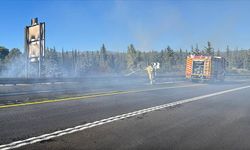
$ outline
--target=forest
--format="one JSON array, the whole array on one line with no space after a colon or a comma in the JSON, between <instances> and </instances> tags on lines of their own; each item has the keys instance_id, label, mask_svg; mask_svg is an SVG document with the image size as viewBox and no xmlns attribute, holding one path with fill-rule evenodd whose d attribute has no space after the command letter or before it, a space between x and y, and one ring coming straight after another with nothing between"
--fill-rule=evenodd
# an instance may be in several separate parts
<instances>
[{"instance_id":1,"label":"forest","mask_svg":"<svg viewBox=\"0 0 250 150\"><path fill-rule=\"evenodd\" d=\"M139 50L132 44L128 45L127 49L121 52L108 50L104 44L100 46L100 50L96 51L68 50L52 48L46 48L44 61L42 64L42 73L44 77L71 77L94 76L109 74L115 74L124 75L133 72L136 74L141 74L145 72L144 70L146 66L154 62L160 62L160 68L157 72L164 74L183 74L184 76L186 56L191 54L196 55L221 56L225 58L227 62L227 73L248 74L250 69L250 49L241 49L235 48L233 49L228 46L222 50L213 48L211 42L207 42L204 47L200 47L196 44L195 46L191 46L189 50L177 49L173 49L169 46L158 51L154 50L148 51ZM0 46L0 77L25 77L26 57L26 53L16 48L9 49L3 46ZM32 64L31 62L30 66L36 68L37 64Z\"/></svg>"}]
</instances>

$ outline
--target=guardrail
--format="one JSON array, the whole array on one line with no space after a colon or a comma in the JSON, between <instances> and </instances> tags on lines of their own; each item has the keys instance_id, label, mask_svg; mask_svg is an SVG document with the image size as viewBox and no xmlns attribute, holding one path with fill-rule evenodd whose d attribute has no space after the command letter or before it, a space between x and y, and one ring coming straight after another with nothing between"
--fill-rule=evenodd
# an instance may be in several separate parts
<instances>
[{"instance_id":1,"label":"guardrail","mask_svg":"<svg viewBox=\"0 0 250 150\"><path fill-rule=\"evenodd\" d=\"M227 76L231 77L229 76L236 77L250 77L250 75L246 74L246 75L232 74L226 74L226 76Z\"/></svg>"},{"instance_id":2,"label":"guardrail","mask_svg":"<svg viewBox=\"0 0 250 150\"><path fill-rule=\"evenodd\" d=\"M85 77L67 78L0 78L0 84L4 85L7 84L11 84L15 85L20 84L29 84L44 83L48 83L65 82L77 82L96 81L110 81L115 80L119 81L126 80L134 80L143 79L147 79L147 77L145 76L97 76L95 77ZM184 76L182 75L158 75L157 78L184 78Z\"/></svg>"}]
</instances>

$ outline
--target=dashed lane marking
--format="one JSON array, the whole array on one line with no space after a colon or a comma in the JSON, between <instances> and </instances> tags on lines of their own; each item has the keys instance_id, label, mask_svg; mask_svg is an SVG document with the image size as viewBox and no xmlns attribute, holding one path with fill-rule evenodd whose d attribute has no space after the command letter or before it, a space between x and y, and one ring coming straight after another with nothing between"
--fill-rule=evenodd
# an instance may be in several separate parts
<instances>
[{"instance_id":1,"label":"dashed lane marking","mask_svg":"<svg viewBox=\"0 0 250 150\"><path fill-rule=\"evenodd\" d=\"M0 145L0 150L8 150L21 147L23 146L32 144L43 141L58 137L65 135L70 134L94 127L99 126L116 121L124 119L135 116L154 111L165 108L172 107L178 105L192 102L207 98L209 97L221 95L227 93L236 91L244 89L250 88L250 86L243 86L245 87L240 87L222 91L214 93L196 97L191 98L182 100L157 106L144 109L128 113L123 114L116 116L104 119L90 123L85 123L87 124L80 125L62 130L56 131L52 133L46 134L39 136L30 138L23 140L13 142L8 144L2 145Z\"/></svg>"},{"instance_id":2,"label":"dashed lane marking","mask_svg":"<svg viewBox=\"0 0 250 150\"><path fill-rule=\"evenodd\" d=\"M0 105L0 109L14 107L25 106L29 105L33 105L49 103L59 102L66 101L75 100L79 100L91 98L95 98L99 97L108 96L118 95L122 94L137 93L151 91L159 90L170 89L181 88L190 87L201 86L206 84L193 84L189 85L184 85L180 86L166 87L153 88L147 89L136 90L126 91L114 91L103 93L98 93L90 95L86 95L75 97L63 98L51 100L38 101L32 102L27 102L15 104Z\"/></svg>"}]
</instances>

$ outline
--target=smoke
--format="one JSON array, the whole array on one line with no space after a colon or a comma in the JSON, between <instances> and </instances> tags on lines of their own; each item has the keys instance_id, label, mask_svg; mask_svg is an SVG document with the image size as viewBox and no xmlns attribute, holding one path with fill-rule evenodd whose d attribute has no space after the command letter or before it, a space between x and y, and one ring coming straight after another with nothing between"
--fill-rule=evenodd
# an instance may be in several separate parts
<instances>
[{"instance_id":1,"label":"smoke","mask_svg":"<svg viewBox=\"0 0 250 150\"><path fill-rule=\"evenodd\" d=\"M158 2L152 2L139 1L131 2L129 3L125 1L119 1L119 0L115 2L114 10L112 12L113 20L126 29L128 29L129 35L131 39L131 43L134 43L138 49L145 51L146 50L151 50L157 47L166 47L168 43L160 43L159 41L166 38L166 36L171 37L172 30L178 30L181 25L181 17L180 13L178 9L170 5L163 5ZM150 5L145 6L144 2Z\"/></svg>"},{"instance_id":2,"label":"smoke","mask_svg":"<svg viewBox=\"0 0 250 150\"><path fill-rule=\"evenodd\" d=\"M24 77L26 76L25 71L25 61L26 59L24 55L19 55L21 56L15 56L17 57L9 58L7 55L7 58L3 61L6 61L2 64L1 68L0 77L6 77L4 78L8 77L10 78L15 77L13 78L20 77Z\"/></svg>"}]
</instances>

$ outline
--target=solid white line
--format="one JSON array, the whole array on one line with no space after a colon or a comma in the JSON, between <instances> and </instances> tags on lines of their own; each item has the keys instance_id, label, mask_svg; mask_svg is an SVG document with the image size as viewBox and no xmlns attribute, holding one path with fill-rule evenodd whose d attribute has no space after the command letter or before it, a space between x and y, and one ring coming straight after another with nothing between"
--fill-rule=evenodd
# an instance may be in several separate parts
<instances>
[{"instance_id":1,"label":"solid white line","mask_svg":"<svg viewBox=\"0 0 250 150\"><path fill-rule=\"evenodd\" d=\"M187 82L185 81L171 81L167 82L155 83L154 84L158 85L165 84L169 84L180 83Z\"/></svg>"},{"instance_id":2,"label":"solid white line","mask_svg":"<svg viewBox=\"0 0 250 150\"><path fill-rule=\"evenodd\" d=\"M30 138L25 140L22 140L3 145L0 145L0 150L7 150L16 148L28 145L47 140L65 135L91 128L109 123L131 117L135 116L154 111L165 108L172 107L178 105L195 101L203 99L214 96L217 96L223 94L240 90L250 88L250 86L243 86L245 87L240 87L223 91L218 92L210 94L199 96L187 99L181 100L174 102L161 105L148 108L128 113L123 114L116 116L104 119L90 123L82 124L84 125L79 125L75 127L57 131L39 136Z\"/></svg>"},{"instance_id":3,"label":"solid white line","mask_svg":"<svg viewBox=\"0 0 250 150\"><path fill-rule=\"evenodd\" d=\"M179 83L188 82L186 81L169 81L165 82L153 83L154 84L153 85L157 85L170 84ZM152 85L153 84L148 83L145 83L145 85Z\"/></svg>"}]
</instances>

